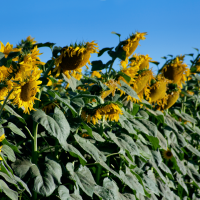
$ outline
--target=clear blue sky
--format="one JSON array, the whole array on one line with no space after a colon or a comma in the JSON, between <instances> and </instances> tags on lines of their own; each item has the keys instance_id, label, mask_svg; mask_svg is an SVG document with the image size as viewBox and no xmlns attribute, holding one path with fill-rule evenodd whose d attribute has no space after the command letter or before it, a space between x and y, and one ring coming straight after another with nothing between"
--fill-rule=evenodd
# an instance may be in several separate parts
<instances>
[{"instance_id":1,"label":"clear blue sky","mask_svg":"<svg viewBox=\"0 0 200 200\"><path fill-rule=\"evenodd\" d=\"M199 12L200 4L200 0L136 0L47 0L36 0L32 1L18 0L9 0L7 1L1 1L0 5L1 9L1 17L0 40L5 44L8 42L15 45L23 39L30 35L35 38L37 42L54 42L58 46L64 46L75 42L95 40L99 44L99 48L110 47L115 47L118 43L118 37L110 33L114 31L121 34L121 40L126 39L131 33L136 31L141 32L147 32L146 40L140 42L141 46L136 49L135 53L147 54L155 60L161 63L159 66L160 68L165 61L160 57L170 54L177 55L196 52L192 47L200 48L200 24L199 26L200 16ZM51 51L47 48L40 48L45 53L41 56L41 60L45 62L51 57ZM93 55L90 61L102 59L105 64L110 58L106 55L99 58ZM117 60L114 65L115 69L119 69ZM153 64L152 66L156 72L157 67ZM186 63L189 63L187 58Z\"/></svg>"}]
</instances>

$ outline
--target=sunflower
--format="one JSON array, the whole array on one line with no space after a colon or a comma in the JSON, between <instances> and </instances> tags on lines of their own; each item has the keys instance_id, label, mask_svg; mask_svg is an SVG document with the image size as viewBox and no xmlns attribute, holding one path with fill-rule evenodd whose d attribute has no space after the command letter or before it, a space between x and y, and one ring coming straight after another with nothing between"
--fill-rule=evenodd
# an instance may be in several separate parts
<instances>
[{"instance_id":1,"label":"sunflower","mask_svg":"<svg viewBox=\"0 0 200 200\"><path fill-rule=\"evenodd\" d=\"M115 96L115 92L117 88L117 83L114 79L110 79L110 80L104 83L104 84L108 86L110 90L105 91L101 94L101 98L104 99L112 93L113 98Z\"/></svg>"},{"instance_id":2,"label":"sunflower","mask_svg":"<svg viewBox=\"0 0 200 200\"><path fill-rule=\"evenodd\" d=\"M160 75L159 74L156 78L152 79L153 84L152 85L150 88L150 92L148 100L151 102L155 102L166 97L167 93L166 95L167 85L170 81L164 77L163 77Z\"/></svg>"},{"instance_id":3,"label":"sunflower","mask_svg":"<svg viewBox=\"0 0 200 200\"><path fill-rule=\"evenodd\" d=\"M91 112L89 113L88 114L87 110L83 110L81 115L82 119L84 119L88 124L91 120L93 124L96 124L97 121L102 119L102 117L105 117L105 120L109 119L110 121L114 121L118 122L119 118L119 114L123 114L120 108L117 104L108 102L104 105L101 105L99 106Z\"/></svg>"},{"instance_id":4,"label":"sunflower","mask_svg":"<svg viewBox=\"0 0 200 200\"><path fill-rule=\"evenodd\" d=\"M3 102L8 94L12 89L13 88L13 84L12 81L8 80L10 81L6 81L2 82L7 86L3 87L0 87L0 104L3 104ZM13 92L9 97L9 99L13 99L14 97Z\"/></svg>"},{"instance_id":5,"label":"sunflower","mask_svg":"<svg viewBox=\"0 0 200 200\"><path fill-rule=\"evenodd\" d=\"M183 63L183 60L184 56L178 56L174 59L173 59L167 64L162 68L161 74L166 78L173 81L173 83L179 84L177 85L181 87L182 87L182 83L184 83L187 79L187 78L190 74L190 70L187 66L187 64Z\"/></svg>"},{"instance_id":6,"label":"sunflower","mask_svg":"<svg viewBox=\"0 0 200 200\"><path fill-rule=\"evenodd\" d=\"M166 150L164 150L163 153L162 153L164 158L168 160L170 160L173 156L172 152L168 149Z\"/></svg>"},{"instance_id":7,"label":"sunflower","mask_svg":"<svg viewBox=\"0 0 200 200\"><path fill-rule=\"evenodd\" d=\"M0 142L2 142L5 138L5 134L2 134L0 137Z\"/></svg>"},{"instance_id":8,"label":"sunflower","mask_svg":"<svg viewBox=\"0 0 200 200\"><path fill-rule=\"evenodd\" d=\"M14 93L16 96L14 100L13 99L13 104L18 105L18 108L22 107L23 105L24 109L24 113L26 113L30 114L30 112L28 111L34 110L33 105L35 100L40 100L35 97L38 91L39 93L39 90L40 92L38 84L39 86L42 82L43 81L38 81L39 78L42 71L43 70L38 70L36 69L31 72L30 73L26 78L22 78L18 86L16 83Z\"/></svg>"},{"instance_id":9,"label":"sunflower","mask_svg":"<svg viewBox=\"0 0 200 200\"><path fill-rule=\"evenodd\" d=\"M146 68L147 69L149 69L149 64L150 60L152 60L152 58L151 58L147 55L140 55L136 54L132 56L130 60L130 64L129 65L133 67L136 66L138 66L139 70L142 70Z\"/></svg>"},{"instance_id":10,"label":"sunflower","mask_svg":"<svg viewBox=\"0 0 200 200\"><path fill-rule=\"evenodd\" d=\"M32 44L36 44L38 42L33 39L36 39L31 37L31 36L29 36L25 39L28 41Z\"/></svg>"},{"instance_id":11,"label":"sunflower","mask_svg":"<svg viewBox=\"0 0 200 200\"><path fill-rule=\"evenodd\" d=\"M61 50L61 53L59 57L55 59L55 66L56 66L53 72L57 72L56 75L57 78L59 76L61 71L69 78L70 78L70 75L74 77L79 80L83 76L79 75L83 69L80 69L88 63L90 64L89 57L90 59L91 53L97 53L97 48L98 50L97 43L91 42L90 43L88 42L86 43L81 45L77 45L73 46L73 45L65 47Z\"/></svg>"},{"instance_id":12,"label":"sunflower","mask_svg":"<svg viewBox=\"0 0 200 200\"><path fill-rule=\"evenodd\" d=\"M8 42L5 47L4 45L0 40L1 49L0 47L0 52L4 53L5 58L7 58L10 52L19 52L22 50L19 48L13 48L13 45L12 45ZM14 58L13 61L16 61Z\"/></svg>"},{"instance_id":13,"label":"sunflower","mask_svg":"<svg viewBox=\"0 0 200 200\"><path fill-rule=\"evenodd\" d=\"M129 38L124 41L123 49L126 53L126 57L127 57L131 56L139 44L140 39L141 40L144 40L145 38L144 36L148 34L146 32L142 33L136 32L136 33L131 35Z\"/></svg>"}]
</instances>

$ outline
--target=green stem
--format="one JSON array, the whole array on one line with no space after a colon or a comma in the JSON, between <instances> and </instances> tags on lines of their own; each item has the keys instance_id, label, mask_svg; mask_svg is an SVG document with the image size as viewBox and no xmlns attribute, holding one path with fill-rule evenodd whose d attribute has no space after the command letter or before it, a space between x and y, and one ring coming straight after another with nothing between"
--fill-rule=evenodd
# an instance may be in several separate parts
<instances>
[{"instance_id":1,"label":"green stem","mask_svg":"<svg viewBox=\"0 0 200 200\"><path fill-rule=\"evenodd\" d=\"M55 156L58 160L58 149L59 151L58 139L56 139L55 144Z\"/></svg>"},{"instance_id":2,"label":"green stem","mask_svg":"<svg viewBox=\"0 0 200 200\"><path fill-rule=\"evenodd\" d=\"M109 68L108 75L111 73L112 67L116 58L113 58L112 61L112 63L111 63Z\"/></svg>"},{"instance_id":3,"label":"green stem","mask_svg":"<svg viewBox=\"0 0 200 200\"><path fill-rule=\"evenodd\" d=\"M185 94L182 104L182 110L184 113L186 108L184 104L186 102L187 96ZM187 93L188 86L185 86L185 90Z\"/></svg>"},{"instance_id":4,"label":"green stem","mask_svg":"<svg viewBox=\"0 0 200 200\"><path fill-rule=\"evenodd\" d=\"M34 121L33 122L33 128L32 130L34 139L33 144L32 159L33 164L37 165L38 152L37 145L37 137L38 127L38 123ZM33 193L33 200L37 200L37 194L34 190ZM36 101L35 106L36 110L39 106L39 101ZM37 98L40 99L42 91L42 87L39 93Z\"/></svg>"},{"instance_id":5,"label":"green stem","mask_svg":"<svg viewBox=\"0 0 200 200\"><path fill-rule=\"evenodd\" d=\"M99 186L101 171L102 173L102 169L101 165L98 164L97 166L96 177L96 182Z\"/></svg>"},{"instance_id":6,"label":"green stem","mask_svg":"<svg viewBox=\"0 0 200 200\"><path fill-rule=\"evenodd\" d=\"M0 109L0 118L2 113L4 106L5 106L7 101L9 97L13 91L13 88L8 94L3 104Z\"/></svg>"},{"instance_id":7,"label":"green stem","mask_svg":"<svg viewBox=\"0 0 200 200\"><path fill-rule=\"evenodd\" d=\"M29 134L32 139L34 140L34 138L27 126L25 126L25 127Z\"/></svg>"}]
</instances>

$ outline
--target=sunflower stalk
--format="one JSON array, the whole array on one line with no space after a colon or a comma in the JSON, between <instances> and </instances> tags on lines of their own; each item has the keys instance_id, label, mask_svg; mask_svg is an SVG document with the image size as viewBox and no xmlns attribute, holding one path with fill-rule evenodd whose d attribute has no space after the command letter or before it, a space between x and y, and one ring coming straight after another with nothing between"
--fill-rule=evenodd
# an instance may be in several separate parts
<instances>
[{"instance_id":1,"label":"sunflower stalk","mask_svg":"<svg viewBox=\"0 0 200 200\"><path fill-rule=\"evenodd\" d=\"M184 104L186 102L187 98L187 96L185 95L183 100L182 103L182 112L186 113L185 112L185 110L186 108ZM187 91L188 87L189 86L185 86L185 91Z\"/></svg>"},{"instance_id":2,"label":"sunflower stalk","mask_svg":"<svg viewBox=\"0 0 200 200\"><path fill-rule=\"evenodd\" d=\"M33 122L33 128L32 130L34 139L33 144L32 159L33 164L37 165L38 154L37 143L37 137L38 127L38 123L34 121ZM33 191L33 200L37 200L37 192ZM37 98L40 99L42 91L42 87L39 93ZM35 104L35 105L36 110L39 106L39 102L38 100Z\"/></svg>"}]
</instances>

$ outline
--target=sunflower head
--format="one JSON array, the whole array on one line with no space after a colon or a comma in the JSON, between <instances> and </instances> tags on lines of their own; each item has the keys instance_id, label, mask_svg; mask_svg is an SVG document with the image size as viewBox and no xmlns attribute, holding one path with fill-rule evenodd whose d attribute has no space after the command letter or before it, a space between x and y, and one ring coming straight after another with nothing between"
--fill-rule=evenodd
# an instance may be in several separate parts
<instances>
[{"instance_id":1,"label":"sunflower head","mask_svg":"<svg viewBox=\"0 0 200 200\"><path fill-rule=\"evenodd\" d=\"M22 50L19 48L13 48L13 45L12 45L8 42L5 47L4 44L0 41L1 48L0 49L0 53L1 51L4 55L6 59L7 58L10 52L19 52Z\"/></svg>"},{"instance_id":2,"label":"sunflower head","mask_svg":"<svg viewBox=\"0 0 200 200\"><path fill-rule=\"evenodd\" d=\"M130 64L129 65L133 67L136 66L138 66L139 70L148 69L149 69L149 61L153 59L151 58L147 55L138 55L136 54L132 56L129 60L130 60Z\"/></svg>"},{"instance_id":3,"label":"sunflower head","mask_svg":"<svg viewBox=\"0 0 200 200\"><path fill-rule=\"evenodd\" d=\"M170 160L173 156L172 151L171 153L170 149L166 149L168 150L164 150L163 153L162 153L164 158L168 160Z\"/></svg>"},{"instance_id":4,"label":"sunflower head","mask_svg":"<svg viewBox=\"0 0 200 200\"><path fill-rule=\"evenodd\" d=\"M70 75L74 76L73 71L77 71L81 72L80 69L88 63L90 64L89 57L90 59L91 53L97 53L98 47L97 43L94 43L94 41L90 42L92 43L87 42L87 43L77 45L77 44L64 47L65 48L62 48L60 56L55 59L55 66L54 72L57 71L56 77L58 77L61 71L68 77L70 78Z\"/></svg>"},{"instance_id":5,"label":"sunflower head","mask_svg":"<svg viewBox=\"0 0 200 200\"><path fill-rule=\"evenodd\" d=\"M190 71L186 64L182 62L184 61L183 60L184 56L177 56L177 57L168 61L166 65L162 68L161 74L166 78L172 81L182 87L182 83L183 83L187 80L186 78L190 75Z\"/></svg>"},{"instance_id":6,"label":"sunflower head","mask_svg":"<svg viewBox=\"0 0 200 200\"><path fill-rule=\"evenodd\" d=\"M123 49L126 53L126 57L127 57L131 56L136 49L139 44L140 39L141 40L144 40L145 39L145 35L147 35L147 33L146 32L142 33L136 32L136 33L131 35L129 38L124 41L122 42L124 42Z\"/></svg>"}]
</instances>

